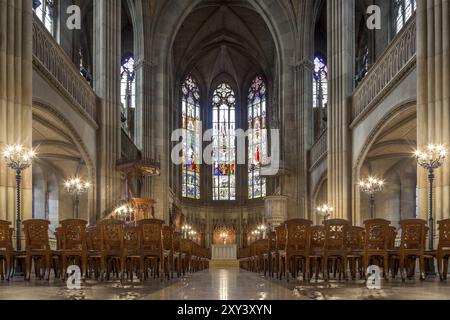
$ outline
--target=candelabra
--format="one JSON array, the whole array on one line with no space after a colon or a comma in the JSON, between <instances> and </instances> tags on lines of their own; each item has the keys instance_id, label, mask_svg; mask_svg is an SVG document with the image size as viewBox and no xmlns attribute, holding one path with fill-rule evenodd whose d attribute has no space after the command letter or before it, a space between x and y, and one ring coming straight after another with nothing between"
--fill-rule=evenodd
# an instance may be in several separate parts
<instances>
[{"instance_id":1,"label":"candelabra","mask_svg":"<svg viewBox=\"0 0 450 320\"><path fill-rule=\"evenodd\" d=\"M330 205L325 204L321 206L320 205L317 209L318 213L322 218L323 216L324 223L327 221L330 216L333 211L334 213L334 208L329 206Z\"/></svg>"},{"instance_id":2,"label":"candelabra","mask_svg":"<svg viewBox=\"0 0 450 320\"><path fill-rule=\"evenodd\" d=\"M360 182L359 184L360 188L362 191L370 196L371 214L371 219L375 219L375 195L380 192L382 192L385 184L383 180L378 179L374 177L368 177L367 179Z\"/></svg>"},{"instance_id":3,"label":"candelabra","mask_svg":"<svg viewBox=\"0 0 450 320\"><path fill-rule=\"evenodd\" d=\"M135 210L134 208L127 205L125 205L115 210L118 218L121 220L128 224L136 223L136 219L134 216Z\"/></svg>"},{"instance_id":4,"label":"candelabra","mask_svg":"<svg viewBox=\"0 0 450 320\"><path fill-rule=\"evenodd\" d=\"M448 153L447 149L441 145L436 145L430 144L423 150L417 150L415 153L416 158L419 165L428 171L429 187L429 210L428 214L429 226L429 250L434 250L434 225L433 202L433 183L435 178L434 171L442 166L444 162L447 157Z\"/></svg>"},{"instance_id":5,"label":"candelabra","mask_svg":"<svg viewBox=\"0 0 450 320\"><path fill-rule=\"evenodd\" d=\"M21 190L22 172L31 166L36 154L34 150L25 148L20 145L11 145L13 146L8 146L3 150L3 155L6 165L10 168L15 171L16 175L16 191L17 195L16 218L16 247L17 251L21 251Z\"/></svg>"},{"instance_id":6,"label":"candelabra","mask_svg":"<svg viewBox=\"0 0 450 320\"><path fill-rule=\"evenodd\" d=\"M74 217L79 218L79 199L81 195L88 192L91 187L92 186L90 182L81 180L81 179L77 177L78 178L73 178L66 181L65 184L66 191L73 196L74 205L73 207Z\"/></svg>"},{"instance_id":7,"label":"candelabra","mask_svg":"<svg viewBox=\"0 0 450 320\"><path fill-rule=\"evenodd\" d=\"M228 238L228 234L225 232L223 232L220 237L221 237L222 240L224 245L226 245L227 240Z\"/></svg>"},{"instance_id":8,"label":"candelabra","mask_svg":"<svg viewBox=\"0 0 450 320\"><path fill-rule=\"evenodd\" d=\"M182 229L183 234L183 238L185 239L189 239L189 235L192 230L192 227L191 226L186 224L187 225L183 225L181 229Z\"/></svg>"},{"instance_id":9,"label":"candelabra","mask_svg":"<svg viewBox=\"0 0 450 320\"><path fill-rule=\"evenodd\" d=\"M257 227L257 233L259 234L260 238L260 239L264 239L265 237L265 233L267 229L266 225L262 224L261 225Z\"/></svg>"}]
</instances>

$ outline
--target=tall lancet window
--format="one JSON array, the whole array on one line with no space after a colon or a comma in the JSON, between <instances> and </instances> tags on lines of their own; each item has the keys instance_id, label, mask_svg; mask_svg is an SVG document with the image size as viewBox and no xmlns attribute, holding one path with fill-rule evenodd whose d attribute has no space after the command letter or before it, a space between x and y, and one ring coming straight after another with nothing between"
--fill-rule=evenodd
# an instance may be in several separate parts
<instances>
[{"instance_id":1,"label":"tall lancet window","mask_svg":"<svg viewBox=\"0 0 450 320\"><path fill-rule=\"evenodd\" d=\"M121 119L122 127L132 139L134 134L134 120L136 104L136 81L135 62L133 57L127 57L124 61L121 67L121 98L122 108Z\"/></svg>"},{"instance_id":2,"label":"tall lancet window","mask_svg":"<svg viewBox=\"0 0 450 320\"><path fill-rule=\"evenodd\" d=\"M182 129L184 129L184 135L183 139L184 143L183 147L182 170L182 196L186 198L195 199L199 200L201 196L200 187L200 176L201 172L200 165L201 155L202 127L200 109L200 90L195 80L189 75L184 81L182 85Z\"/></svg>"},{"instance_id":3,"label":"tall lancet window","mask_svg":"<svg viewBox=\"0 0 450 320\"><path fill-rule=\"evenodd\" d=\"M56 18L57 6L56 0L33 0L33 8L37 17L42 21L48 31L54 36L55 34L55 22Z\"/></svg>"},{"instance_id":4,"label":"tall lancet window","mask_svg":"<svg viewBox=\"0 0 450 320\"><path fill-rule=\"evenodd\" d=\"M229 84L221 83L214 92L212 102L213 138L213 200L236 200L236 107L236 99L235 94Z\"/></svg>"},{"instance_id":5,"label":"tall lancet window","mask_svg":"<svg viewBox=\"0 0 450 320\"><path fill-rule=\"evenodd\" d=\"M417 1L415 0L395 0L394 3L394 19L395 29L396 33L400 32L405 25L408 21L413 15L417 8Z\"/></svg>"},{"instance_id":6,"label":"tall lancet window","mask_svg":"<svg viewBox=\"0 0 450 320\"><path fill-rule=\"evenodd\" d=\"M254 199L261 198L266 196L266 179L261 176L261 170L262 164L266 163L268 146L267 139L267 102L266 95L267 89L266 84L260 76L257 76L253 81L249 90L248 99L248 129L250 129L248 148L248 199Z\"/></svg>"},{"instance_id":7,"label":"tall lancet window","mask_svg":"<svg viewBox=\"0 0 450 320\"><path fill-rule=\"evenodd\" d=\"M326 122L328 99L328 71L327 66L323 58L317 56L314 60L313 87L313 97L314 119L314 125L315 137L317 138L323 133L326 128Z\"/></svg>"}]
</instances>

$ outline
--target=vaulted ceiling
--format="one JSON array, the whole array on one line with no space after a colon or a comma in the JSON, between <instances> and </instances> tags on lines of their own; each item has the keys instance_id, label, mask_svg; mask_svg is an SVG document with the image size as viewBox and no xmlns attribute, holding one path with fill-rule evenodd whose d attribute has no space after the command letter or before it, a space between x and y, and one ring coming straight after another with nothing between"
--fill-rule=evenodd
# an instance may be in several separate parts
<instances>
[{"instance_id":1,"label":"vaulted ceiling","mask_svg":"<svg viewBox=\"0 0 450 320\"><path fill-rule=\"evenodd\" d=\"M242 88L245 80L257 73L261 74L270 79L273 69L275 58L275 45L270 32L265 22L253 8L245 1L227 0L229 1L204 1L192 11L183 23L173 45L173 57L178 79L186 74L195 71L200 75L208 89L216 77L222 74L226 74L232 77L238 87Z\"/></svg>"}]
</instances>

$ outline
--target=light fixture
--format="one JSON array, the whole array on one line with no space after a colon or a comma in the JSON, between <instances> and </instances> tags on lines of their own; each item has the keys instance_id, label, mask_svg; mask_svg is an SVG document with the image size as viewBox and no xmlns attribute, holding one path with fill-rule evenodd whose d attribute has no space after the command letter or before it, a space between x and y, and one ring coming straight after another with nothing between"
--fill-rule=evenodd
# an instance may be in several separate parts
<instances>
[{"instance_id":1,"label":"light fixture","mask_svg":"<svg viewBox=\"0 0 450 320\"><path fill-rule=\"evenodd\" d=\"M372 176L371 176L366 179L361 181L360 180L359 186L362 191L370 196L371 212L371 219L375 219L375 195L380 192L383 191L385 184L386 183L382 180Z\"/></svg>"},{"instance_id":2,"label":"light fixture","mask_svg":"<svg viewBox=\"0 0 450 320\"><path fill-rule=\"evenodd\" d=\"M323 216L324 222L327 221L330 216L333 211L334 213L334 208L326 204L323 204L316 209L318 213L322 218Z\"/></svg>"},{"instance_id":3,"label":"light fixture","mask_svg":"<svg viewBox=\"0 0 450 320\"><path fill-rule=\"evenodd\" d=\"M74 211L74 217L79 218L79 199L82 194L86 193L91 189L92 185L89 181L84 181L78 177L76 177L65 181L64 184L65 188L68 193L72 195L74 203L73 209Z\"/></svg>"},{"instance_id":4,"label":"light fixture","mask_svg":"<svg viewBox=\"0 0 450 320\"><path fill-rule=\"evenodd\" d=\"M420 166L428 171L429 187L429 214L428 218L429 222L429 250L434 250L434 225L433 202L433 183L435 178L434 171L439 168L443 165L448 155L448 151L446 147L442 145L430 144L422 150L416 150L415 155L418 164Z\"/></svg>"},{"instance_id":5,"label":"light fixture","mask_svg":"<svg viewBox=\"0 0 450 320\"><path fill-rule=\"evenodd\" d=\"M17 195L16 218L16 250L21 252L21 190L22 172L27 169L31 166L36 157L36 153L35 150L26 148L21 145L17 144L18 145L10 145L6 147L3 151L3 157L6 164L9 168L15 171L16 175L16 191Z\"/></svg>"}]
</instances>

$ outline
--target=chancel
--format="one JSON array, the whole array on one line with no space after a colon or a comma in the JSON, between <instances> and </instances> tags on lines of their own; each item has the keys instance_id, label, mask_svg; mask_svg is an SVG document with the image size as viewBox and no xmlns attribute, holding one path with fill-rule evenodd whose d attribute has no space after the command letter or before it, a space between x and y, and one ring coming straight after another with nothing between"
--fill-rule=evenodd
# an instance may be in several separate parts
<instances>
[{"instance_id":1,"label":"chancel","mask_svg":"<svg viewBox=\"0 0 450 320\"><path fill-rule=\"evenodd\" d=\"M379 0L0 0L0 299L276 300L347 299L449 299L450 286L447 282L450 253L450 6L446 0ZM178 310L184 315L210 315L214 310L186 305ZM68 279L81 279L81 289L71 290ZM67 19L80 22L77 30Z\"/></svg>"}]
</instances>

